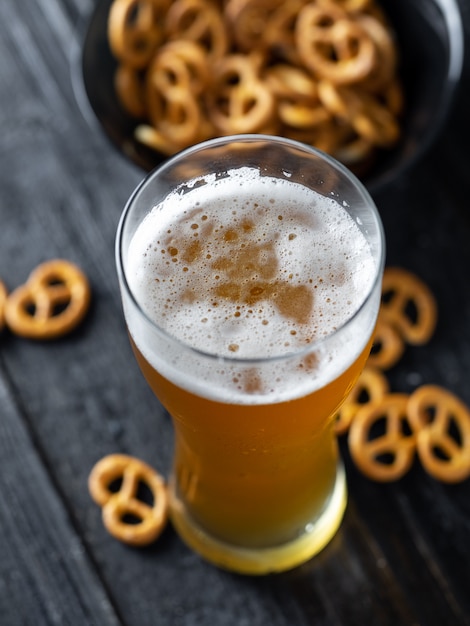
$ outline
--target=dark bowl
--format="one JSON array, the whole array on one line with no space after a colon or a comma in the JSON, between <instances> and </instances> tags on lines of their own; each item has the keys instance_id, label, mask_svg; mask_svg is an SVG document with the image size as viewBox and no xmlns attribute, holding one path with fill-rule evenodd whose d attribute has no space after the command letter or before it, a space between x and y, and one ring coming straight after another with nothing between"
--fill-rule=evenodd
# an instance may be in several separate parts
<instances>
[{"instance_id":1,"label":"dark bowl","mask_svg":"<svg viewBox=\"0 0 470 626\"><path fill-rule=\"evenodd\" d=\"M394 149L382 152L362 180L371 192L380 190L394 181L406 171L428 150L444 126L449 114L462 70L464 46L463 25L457 0L380 0L396 32L401 60L399 70L405 93L406 110L404 115L402 139ZM80 99L85 101L111 141L123 154L146 172L151 170L166 158L136 141L133 136L136 120L128 116L120 107L114 92L113 77L116 64L107 42L107 23L109 10L112 0L100 0L87 24L77 71Z\"/></svg>"}]
</instances>

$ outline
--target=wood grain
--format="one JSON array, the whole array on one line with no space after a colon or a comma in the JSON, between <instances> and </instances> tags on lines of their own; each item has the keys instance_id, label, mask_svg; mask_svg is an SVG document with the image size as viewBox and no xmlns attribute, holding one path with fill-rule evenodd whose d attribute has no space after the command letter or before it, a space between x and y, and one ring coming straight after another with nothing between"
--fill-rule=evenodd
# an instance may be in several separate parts
<instances>
[{"instance_id":1,"label":"wood grain","mask_svg":"<svg viewBox=\"0 0 470 626\"><path fill-rule=\"evenodd\" d=\"M0 13L0 275L10 289L22 283L39 261L58 256L77 262L92 280L93 306L83 326L67 338L47 344L25 341L5 332L0 335L0 621L1 625L198 626L313 626L437 626L470 624L470 482L448 487L431 480L417 464L401 482L385 486L372 483L357 472L342 441L351 497L344 524L334 541L313 561L286 574L258 579L230 575L203 562L183 545L170 527L152 549L130 549L113 540L102 527L99 511L88 495L86 481L93 464L104 455L116 451L135 454L167 474L172 454L171 421L148 389L133 358L125 330L114 264L114 234L123 205L143 174L114 150L81 105L75 76L82 25L95 4L90 0L1 0ZM439 327L430 345L408 350L402 362L390 375L394 390L409 391L422 382L446 385L470 404L470 297L467 269L470 265L470 186L468 146L469 72L450 126L430 155L390 191L376 198L387 231L388 261L418 272L437 294L440 310Z\"/></svg>"}]
</instances>

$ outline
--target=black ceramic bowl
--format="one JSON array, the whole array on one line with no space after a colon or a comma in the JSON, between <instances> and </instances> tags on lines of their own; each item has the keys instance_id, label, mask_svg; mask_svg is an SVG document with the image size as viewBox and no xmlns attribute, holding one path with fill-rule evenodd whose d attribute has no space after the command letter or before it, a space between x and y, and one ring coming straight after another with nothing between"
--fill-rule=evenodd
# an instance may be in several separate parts
<instances>
[{"instance_id":1,"label":"black ceramic bowl","mask_svg":"<svg viewBox=\"0 0 470 626\"><path fill-rule=\"evenodd\" d=\"M400 75L405 89L406 109L404 117L402 139L396 147L382 153L362 180L371 192L377 191L395 180L413 164L430 146L442 129L448 116L462 69L464 41L462 20L457 0L380 0L395 30L400 51ZM142 145L134 139L133 132L137 122L120 108L113 87L113 76L116 65L107 42L107 23L109 10L112 0L100 0L87 25L82 47L78 75L85 98L93 113L112 142L122 153L145 171L149 171L166 158Z\"/></svg>"}]
</instances>

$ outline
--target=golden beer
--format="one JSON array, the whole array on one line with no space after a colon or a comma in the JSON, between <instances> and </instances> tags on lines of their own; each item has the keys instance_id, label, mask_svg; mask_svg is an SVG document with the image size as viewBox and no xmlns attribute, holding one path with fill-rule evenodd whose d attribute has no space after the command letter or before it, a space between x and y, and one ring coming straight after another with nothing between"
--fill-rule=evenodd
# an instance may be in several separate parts
<instances>
[{"instance_id":1,"label":"golden beer","mask_svg":"<svg viewBox=\"0 0 470 626\"><path fill-rule=\"evenodd\" d=\"M212 562L238 572L258 574L290 568L313 556L330 540L340 525L346 503L345 481L333 429L334 414L358 377L368 355L379 304L383 253L381 225L369 196L356 180L325 156L289 141L256 137L217 140L189 150L145 181L128 206L127 215L136 203L143 207L128 234L124 216L118 236L118 261L126 318L135 354L147 381L172 417L175 430L175 450L171 483L171 519L184 541ZM306 182L305 169L309 162L316 178L323 167L320 190ZM170 175L177 167L180 179L184 159L193 166L183 181ZM337 194L331 183L337 179L337 189L348 188Z\"/></svg>"}]
</instances>

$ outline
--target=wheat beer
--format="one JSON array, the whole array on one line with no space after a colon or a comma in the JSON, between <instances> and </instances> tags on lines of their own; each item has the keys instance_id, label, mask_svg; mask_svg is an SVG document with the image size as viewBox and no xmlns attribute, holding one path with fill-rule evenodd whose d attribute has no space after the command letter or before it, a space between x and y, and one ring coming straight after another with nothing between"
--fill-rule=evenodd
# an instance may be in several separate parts
<instances>
[{"instance_id":1,"label":"wheat beer","mask_svg":"<svg viewBox=\"0 0 470 626\"><path fill-rule=\"evenodd\" d=\"M118 262L123 264L121 280L125 313L134 351L147 381L172 417L175 430L175 451L171 481L172 521L187 544L218 565L244 573L265 573L295 566L319 551L338 530L346 503L345 481L333 430L335 412L355 382L368 356L378 308L383 254L380 223L368 196L361 188L362 218L355 215L345 200L330 187L344 172L320 179L329 183L319 191L295 174L298 160L315 157L324 166L322 154L272 139L263 140L286 154L277 160L265 155L271 165L264 170L253 157L259 144L252 138L246 155L220 139L223 157L218 165L218 151L178 182L161 184L151 196L151 177L128 205L149 203L126 235L124 217L120 227ZM374 216L364 228L364 209Z\"/></svg>"}]
</instances>

